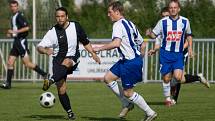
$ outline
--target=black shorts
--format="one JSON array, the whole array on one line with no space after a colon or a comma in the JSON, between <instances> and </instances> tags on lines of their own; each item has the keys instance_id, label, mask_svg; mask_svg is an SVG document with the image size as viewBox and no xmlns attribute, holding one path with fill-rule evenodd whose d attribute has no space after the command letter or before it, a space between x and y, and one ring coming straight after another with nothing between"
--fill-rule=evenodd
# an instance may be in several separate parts
<instances>
[{"instance_id":1,"label":"black shorts","mask_svg":"<svg viewBox=\"0 0 215 121\"><path fill-rule=\"evenodd\" d=\"M12 56L17 56L15 57L21 56L23 58L26 54L30 54L30 52L28 48L28 43L26 38L22 39L24 38L15 38L13 44L13 46L10 52L11 57Z\"/></svg>"},{"instance_id":2,"label":"black shorts","mask_svg":"<svg viewBox=\"0 0 215 121\"><path fill-rule=\"evenodd\" d=\"M61 60L63 59L54 58L53 61L53 65L52 70L53 68L53 74L57 74L60 67L61 69L62 65L63 67L62 62ZM72 74L75 69L76 71L76 67L77 68L80 61L77 59L76 60L78 61L75 61L71 58L75 63L72 67L68 68L66 68L67 70L67 74ZM71 57L67 57L65 58L69 58ZM66 77L63 78L66 79Z\"/></svg>"}]
</instances>

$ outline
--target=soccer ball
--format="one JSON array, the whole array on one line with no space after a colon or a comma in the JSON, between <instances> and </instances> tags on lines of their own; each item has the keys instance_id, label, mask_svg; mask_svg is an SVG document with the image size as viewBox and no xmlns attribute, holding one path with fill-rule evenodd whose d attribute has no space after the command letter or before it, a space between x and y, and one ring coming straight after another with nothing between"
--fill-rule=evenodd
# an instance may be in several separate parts
<instances>
[{"instance_id":1,"label":"soccer ball","mask_svg":"<svg viewBox=\"0 0 215 121\"><path fill-rule=\"evenodd\" d=\"M45 108L50 108L54 106L55 102L55 96L50 92L44 92L46 93L42 93L40 96L40 105Z\"/></svg>"}]
</instances>

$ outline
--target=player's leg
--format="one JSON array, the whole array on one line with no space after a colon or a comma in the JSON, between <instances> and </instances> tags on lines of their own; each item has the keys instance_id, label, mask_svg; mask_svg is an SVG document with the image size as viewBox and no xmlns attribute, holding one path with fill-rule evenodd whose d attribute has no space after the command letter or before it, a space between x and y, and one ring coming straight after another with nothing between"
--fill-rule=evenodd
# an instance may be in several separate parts
<instances>
[{"instance_id":1,"label":"player's leg","mask_svg":"<svg viewBox=\"0 0 215 121\"><path fill-rule=\"evenodd\" d=\"M169 107L170 106L171 106L175 103L172 102L171 95L171 90L170 81L172 78L172 73L168 73L164 75L163 78L163 94L165 98L164 104Z\"/></svg>"},{"instance_id":2,"label":"player's leg","mask_svg":"<svg viewBox=\"0 0 215 121\"><path fill-rule=\"evenodd\" d=\"M24 65L28 68L32 69L42 76L44 77L42 78L47 78L48 73L47 73L44 71L37 65L31 62L29 55L26 53L24 57L22 57L22 61Z\"/></svg>"},{"instance_id":3,"label":"player's leg","mask_svg":"<svg viewBox=\"0 0 215 121\"><path fill-rule=\"evenodd\" d=\"M173 66L171 65L173 65L175 60L174 59L172 60L171 61L172 55L171 53L168 53L162 49L161 48L160 57L160 72L162 76L163 82L163 94L165 98L164 104L169 107L170 106L174 105L173 104L172 102L170 90L171 90L170 86L170 82L172 78L173 70Z\"/></svg>"},{"instance_id":4,"label":"player's leg","mask_svg":"<svg viewBox=\"0 0 215 121\"><path fill-rule=\"evenodd\" d=\"M172 78L171 82L170 86L171 84L171 95L173 100L171 101L175 104L176 104L178 99L179 94L181 87L181 83L180 83L174 78ZM182 78L182 80L183 80L183 79Z\"/></svg>"},{"instance_id":5,"label":"player's leg","mask_svg":"<svg viewBox=\"0 0 215 121\"><path fill-rule=\"evenodd\" d=\"M124 118L130 110L132 110L134 106L133 105L132 103L131 103L124 97L122 89L118 84L116 80L120 78L114 74L110 71L109 71L105 74L104 79L104 81L107 85L117 97L118 97L122 104L122 109L119 115L120 118ZM110 69L113 70L113 69L114 68Z\"/></svg>"},{"instance_id":6,"label":"player's leg","mask_svg":"<svg viewBox=\"0 0 215 121\"><path fill-rule=\"evenodd\" d=\"M146 113L146 119L145 117L144 121L150 121L154 119L157 115L157 113L151 109L142 96L136 92L134 92L132 88L128 88L130 89L124 89L124 95L135 104L142 110Z\"/></svg>"},{"instance_id":7,"label":"player's leg","mask_svg":"<svg viewBox=\"0 0 215 121\"><path fill-rule=\"evenodd\" d=\"M28 44L27 39L21 39L19 40L14 40L17 42L15 42L17 46L16 47L17 50L22 59L23 64L27 67L31 69L32 69L38 73L44 77L42 78L45 78L49 75L45 72L35 64L31 62L29 55L30 52L28 48Z\"/></svg>"},{"instance_id":8,"label":"player's leg","mask_svg":"<svg viewBox=\"0 0 215 121\"><path fill-rule=\"evenodd\" d=\"M61 104L66 112L67 112L68 116L69 119L74 120L75 118L75 116L73 112L71 107L70 100L66 92L66 90L67 88L65 79L62 79L62 80L56 83L57 88L58 92L59 99Z\"/></svg>"},{"instance_id":9,"label":"player's leg","mask_svg":"<svg viewBox=\"0 0 215 121\"><path fill-rule=\"evenodd\" d=\"M184 80L183 78L185 84L186 83L190 83L198 81L200 82L208 88L210 87L210 83L209 83L207 79L206 81L206 78L202 75L204 74L200 73L196 75L189 74L185 74L184 76Z\"/></svg>"},{"instance_id":10,"label":"player's leg","mask_svg":"<svg viewBox=\"0 0 215 121\"><path fill-rule=\"evenodd\" d=\"M2 85L1 87L5 89L10 89L11 87L11 83L12 77L14 73L14 64L16 60L16 56L10 55L9 56L7 63L7 77L5 81Z\"/></svg>"},{"instance_id":11,"label":"player's leg","mask_svg":"<svg viewBox=\"0 0 215 121\"><path fill-rule=\"evenodd\" d=\"M50 79L46 79L44 80L43 89L44 91L48 90L48 89L53 83L58 82L63 78L66 76L67 76L69 70L72 69L71 72L72 73L76 68L78 64L78 63L73 62L75 61L69 61L69 63L63 63L65 62L58 59L60 58L54 58L53 61L53 74L51 78ZM67 58L65 59L63 60L65 60L69 59ZM75 67L74 69L72 68Z\"/></svg>"}]
</instances>

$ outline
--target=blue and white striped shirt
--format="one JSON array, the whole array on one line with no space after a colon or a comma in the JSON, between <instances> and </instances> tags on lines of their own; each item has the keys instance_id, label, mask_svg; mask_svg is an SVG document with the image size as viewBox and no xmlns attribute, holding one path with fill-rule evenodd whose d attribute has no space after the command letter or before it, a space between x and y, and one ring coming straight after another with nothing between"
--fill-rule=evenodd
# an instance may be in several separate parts
<instances>
[{"instance_id":1,"label":"blue and white striped shirt","mask_svg":"<svg viewBox=\"0 0 215 121\"><path fill-rule=\"evenodd\" d=\"M187 18L180 16L179 17L179 18L175 20L174 20L170 17L166 17L160 20L157 24L153 30L154 34L158 36L162 36L161 44L161 48L162 48L167 51L174 52L183 52L183 47L185 40L185 35L190 35L192 34L189 21Z\"/></svg>"},{"instance_id":2,"label":"blue and white striped shirt","mask_svg":"<svg viewBox=\"0 0 215 121\"><path fill-rule=\"evenodd\" d=\"M112 41L115 38L120 38L122 40L119 48L118 49L117 47L118 51L123 59L127 59L130 60L134 58L139 56L141 54L139 49L143 41L143 39L138 30L132 22L125 19L121 19L114 23L113 28L112 37Z\"/></svg>"}]
</instances>

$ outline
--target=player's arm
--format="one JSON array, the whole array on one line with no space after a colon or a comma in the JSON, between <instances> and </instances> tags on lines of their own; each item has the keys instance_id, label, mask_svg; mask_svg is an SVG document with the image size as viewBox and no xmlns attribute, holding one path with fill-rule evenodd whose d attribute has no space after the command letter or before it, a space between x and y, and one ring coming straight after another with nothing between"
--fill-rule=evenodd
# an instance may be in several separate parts
<instances>
[{"instance_id":1,"label":"player's arm","mask_svg":"<svg viewBox=\"0 0 215 121\"><path fill-rule=\"evenodd\" d=\"M192 43L193 39L192 38L192 34L190 26L190 23L188 19L187 23L187 27L186 30L188 45L188 53L189 57L193 57Z\"/></svg>"},{"instance_id":2,"label":"player's arm","mask_svg":"<svg viewBox=\"0 0 215 121\"><path fill-rule=\"evenodd\" d=\"M148 53L149 56L151 56L155 54L160 48L161 41L162 39L161 35L159 36L155 39L155 44L154 48L149 50Z\"/></svg>"},{"instance_id":3,"label":"player's arm","mask_svg":"<svg viewBox=\"0 0 215 121\"><path fill-rule=\"evenodd\" d=\"M123 35L123 28L124 28L123 24L118 23L114 23L113 28L112 37L112 41L107 44L102 45L104 46L99 47L95 47L94 50L97 51L109 50L120 47L121 45L121 43Z\"/></svg>"},{"instance_id":4,"label":"player's arm","mask_svg":"<svg viewBox=\"0 0 215 121\"><path fill-rule=\"evenodd\" d=\"M37 50L40 54L44 54L49 55L53 54L53 49L51 48L39 46L37 46Z\"/></svg>"},{"instance_id":5,"label":"player's arm","mask_svg":"<svg viewBox=\"0 0 215 121\"><path fill-rule=\"evenodd\" d=\"M53 36L50 31L50 29L43 38L41 42L37 45L37 51L41 54L43 54L50 55L54 53L53 51L52 44L52 40L51 42L52 38L51 37Z\"/></svg>"},{"instance_id":6,"label":"player's arm","mask_svg":"<svg viewBox=\"0 0 215 121\"><path fill-rule=\"evenodd\" d=\"M76 29L77 35L78 38L77 38L79 42L81 42L86 50L90 53L91 53L92 56L95 61L100 64L101 63L100 59L96 54L92 47L92 45L91 45L86 33L85 32L81 26L78 22L75 22Z\"/></svg>"},{"instance_id":7,"label":"player's arm","mask_svg":"<svg viewBox=\"0 0 215 121\"><path fill-rule=\"evenodd\" d=\"M28 26L21 28L17 30L15 30L9 29L7 33L8 34L17 34L29 31L30 27L29 29L29 26Z\"/></svg>"},{"instance_id":8,"label":"player's arm","mask_svg":"<svg viewBox=\"0 0 215 121\"><path fill-rule=\"evenodd\" d=\"M192 42L192 36L188 36L187 38L188 44L188 53L190 57L193 57Z\"/></svg>"},{"instance_id":9,"label":"player's arm","mask_svg":"<svg viewBox=\"0 0 215 121\"><path fill-rule=\"evenodd\" d=\"M101 63L100 59L96 54L93 49L91 44L89 43L85 45L84 44L84 48L90 53L91 53L92 56L95 61L100 64Z\"/></svg>"},{"instance_id":10,"label":"player's arm","mask_svg":"<svg viewBox=\"0 0 215 121\"><path fill-rule=\"evenodd\" d=\"M20 29L16 30L9 30L10 34L16 34L23 33L29 31L30 28L27 21L24 16L23 13L19 13L21 14L18 14L17 21L21 27Z\"/></svg>"},{"instance_id":11,"label":"player's arm","mask_svg":"<svg viewBox=\"0 0 215 121\"><path fill-rule=\"evenodd\" d=\"M156 37L155 33L153 32L151 28L150 28L146 30L146 36L151 37L149 38L155 39Z\"/></svg>"},{"instance_id":12,"label":"player's arm","mask_svg":"<svg viewBox=\"0 0 215 121\"><path fill-rule=\"evenodd\" d=\"M24 27L23 27L19 29L15 32L19 33L17 34L29 31L30 27L28 26Z\"/></svg>"},{"instance_id":13,"label":"player's arm","mask_svg":"<svg viewBox=\"0 0 215 121\"><path fill-rule=\"evenodd\" d=\"M160 48L160 44L155 44L154 49L150 49L148 52L148 55L151 56L155 54Z\"/></svg>"},{"instance_id":14,"label":"player's arm","mask_svg":"<svg viewBox=\"0 0 215 121\"><path fill-rule=\"evenodd\" d=\"M100 47L96 47L92 48L95 49L93 50L97 52L98 51L109 50L120 47L121 43L121 39L119 38L115 38L112 40L113 41Z\"/></svg>"},{"instance_id":15,"label":"player's arm","mask_svg":"<svg viewBox=\"0 0 215 121\"><path fill-rule=\"evenodd\" d=\"M189 44L188 45L188 40L186 38L186 40L183 47L184 49L188 48Z\"/></svg>"},{"instance_id":16,"label":"player's arm","mask_svg":"<svg viewBox=\"0 0 215 121\"><path fill-rule=\"evenodd\" d=\"M145 53L146 43L148 43L144 41L141 45L140 48L141 56L144 57Z\"/></svg>"},{"instance_id":17,"label":"player's arm","mask_svg":"<svg viewBox=\"0 0 215 121\"><path fill-rule=\"evenodd\" d=\"M163 24L162 26L162 20L158 21L158 22L154 28L153 29L153 30L150 28L146 30L146 36L151 37L149 38L155 39L157 36L162 35L162 30L163 26L162 28Z\"/></svg>"}]
</instances>

